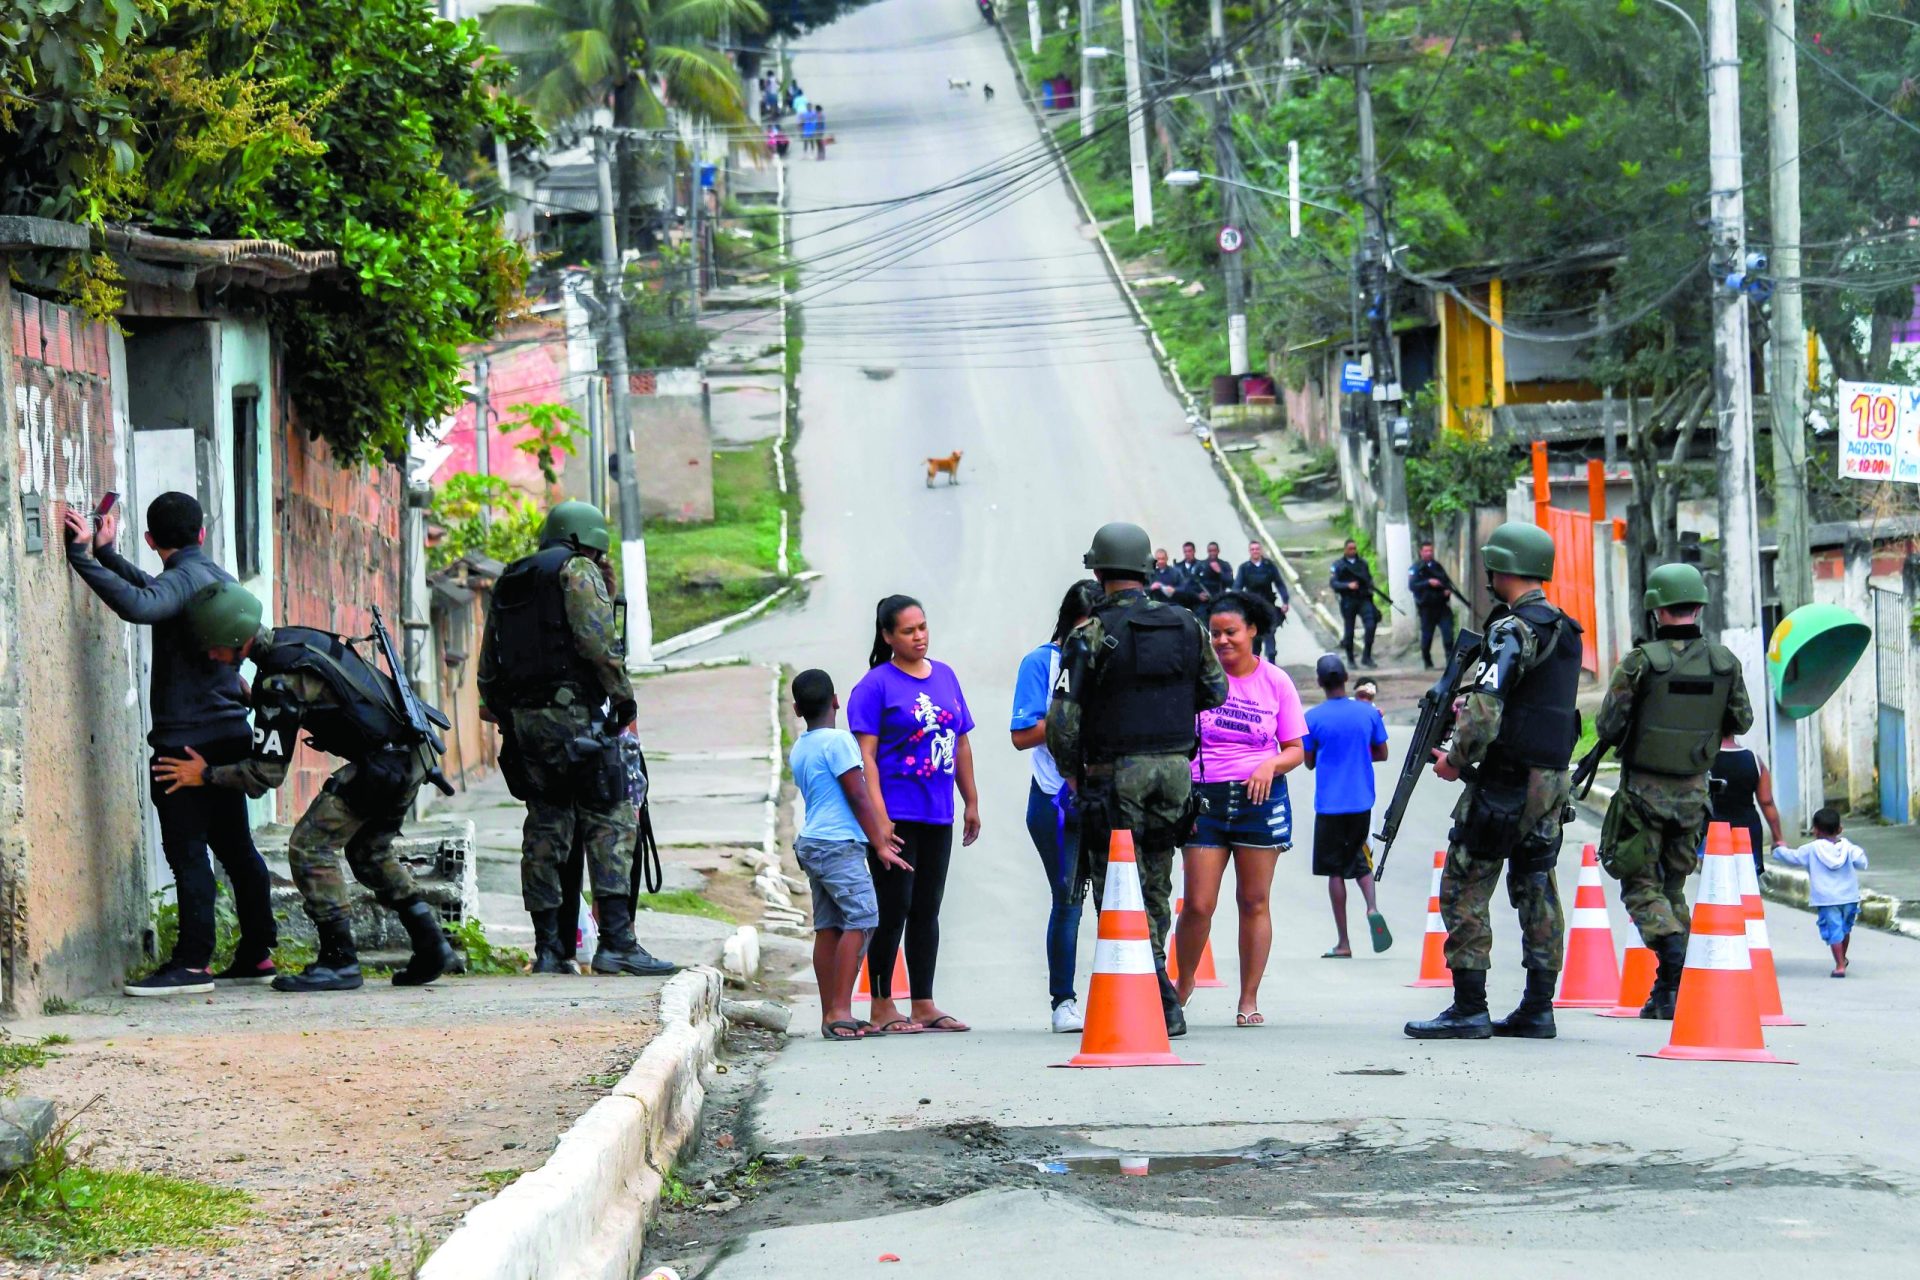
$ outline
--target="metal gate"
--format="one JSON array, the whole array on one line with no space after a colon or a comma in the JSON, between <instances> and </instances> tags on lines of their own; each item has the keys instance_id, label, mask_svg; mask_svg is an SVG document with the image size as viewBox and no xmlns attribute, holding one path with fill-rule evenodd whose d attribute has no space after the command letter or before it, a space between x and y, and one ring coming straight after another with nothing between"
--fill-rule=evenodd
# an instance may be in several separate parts
<instances>
[{"instance_id":1,"label":"metal gate","mask_svg":"<svg viewBox=\"0 0 1920 1280\"><path fill-rule=\"evenodd\" d=\"M1883 821L1904 824L1910 821L1905 724L1906 667L1909 612L1903 592L1871 586L1877 705L1877 764L1880 811Z\"/></svg>"}]
</instances>

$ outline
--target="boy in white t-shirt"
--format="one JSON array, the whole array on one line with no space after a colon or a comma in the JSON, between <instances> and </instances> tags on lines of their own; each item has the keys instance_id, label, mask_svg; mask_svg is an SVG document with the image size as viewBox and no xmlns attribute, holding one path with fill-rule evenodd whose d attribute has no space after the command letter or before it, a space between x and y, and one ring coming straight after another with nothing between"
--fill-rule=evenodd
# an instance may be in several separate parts
<instances>
[{"instance_id":1,"label":"boy in white t-shirt","mask_svg":"<svg viewBox=\"0 0 1920 1280\"><path fill-rule=\"evenodd\" d=\"M795 712L809 727L793 744L789 770L805 804L803 823L795 842L795 856L811 882L815 937L813 964L822 1003L822 1036L832 1042L865 1039L871 1028L852 1014L852 994L870 933L878 923L878 907L867 857L870 845L883 865L912 870L898 855L898 840L884 846L878 838L880 826L867 797L859 748L852 734L835 726L840 705L829 674L814 668L797 674L791 686Z\"/></svg>"}]
</instances>

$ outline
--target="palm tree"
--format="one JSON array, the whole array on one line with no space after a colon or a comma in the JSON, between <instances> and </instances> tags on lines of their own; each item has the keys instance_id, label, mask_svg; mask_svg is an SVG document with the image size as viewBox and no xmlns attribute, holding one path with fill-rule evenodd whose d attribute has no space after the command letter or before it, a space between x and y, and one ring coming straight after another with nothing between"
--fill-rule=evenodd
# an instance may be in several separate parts
<instances>
[{"instance_id":1,"label":"palm tree","mask_svg":"<svg viewBox=\"0 0 1920 1280\"><path fill-rule=\"evenodd\" d=\"M742 126L749 123L746 100L735 69L720 50L702 42L716 40L733 30L762 29L768 18L759 0L522 0L491 9L482 20L486 30L517 68L517 93L546 125L565 123L601 105L610 107L615 125L626 129L665 125L669 104L701 123ZM630 143L623 139L615 150L623 213L635 204L639 172Z\"/></svg>"}]
</instances>

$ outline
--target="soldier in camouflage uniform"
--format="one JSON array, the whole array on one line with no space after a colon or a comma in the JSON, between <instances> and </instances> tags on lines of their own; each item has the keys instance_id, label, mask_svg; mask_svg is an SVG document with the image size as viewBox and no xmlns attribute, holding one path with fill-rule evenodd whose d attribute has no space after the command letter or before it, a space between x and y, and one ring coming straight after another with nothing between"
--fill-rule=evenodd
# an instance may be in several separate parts
<instances>
[{"instance_id":1,"label":"soldier in camouflage uniform","mask_svg":"<svg viewBox=\"0 0 1920 1280\"><path fill-rule=\"evenodd\" d=\"M1152 548L1145 532L1132 524L1112 523L1100 528L1084 561L1108 592L1091 617L1068 637L1046 723L1046 742L1063 775L1073 786L1082 815L1081 855L1098 903L1103 901L1109 834L1116 828L1132 831L1168 1034L1183 1036L1187 1027L1166 968L1174 853L1190 824L1190 762L1196 741L1195 716L1226 701L1228 682L1203 628L1186 609L1149 598L1144 588L1152 567Z\"/></svg>"},{"instance_id":2,"label":"soldier in camouflage uniform","mask_svg":"<svg viewBox=\"0 0 1920 1280\"><path fill-rule=\"evenodd\" d=\"M461 966L431 905L423 900L407 867L393 854L393 844L433 763L431 749L407 726L392 679L372 666L339 636L303 627L265 628L260 602L233 581L204 586L190 601L185 614L189 627L215 660L236 663L249 658L257 665L251 692L254 719L252 756L237 763L210 767L190 747L186 758L160 758L152 768L155 779L171 788L206 785L232 787L258 798L282 784L301 731L316 749L346 759L293 828L288 844L289 869L319 938L319 956L302 973L275 976L275 990L301 992L349 990L363 985L348 916L350 902L340 863L342 851L354 877L400 917L414 949L409 963L392 976L395 986L422 985Z\"/></svg>"},{"instance_id":3,"label":"soldier in camouflage uniform","mask_svg":"<svg viewBox=\"0 0 1920 1280\"><path fill-rule=\"evenodd\" d=\"M1657 567L1648 577L1644 605L1656 617L1655 637L1630 650L1613 671L1596 724L1599 743L1591 758L1613 747L1623 765L1622 782L1606 811L1598 859L1621 883L1621 901L1660 966L1641 1017L1671 1021L1689 936L1689 910L1684 894L1685 878L1697 868L1710 810L1709 771L1723 737L1748 731L1754 717L1739 661L1732 651L1703 637L1698 617L1708 598L1705 581L1692 565L1674 564Z\"/></svg>"},{"instance_id":4,"label":"soldier in camouflage uniform","mask_svg":"<svg viewBox=\"0 0 1920 1280\"><path fill-rule=\"evenodd\" d=\"M1493 595L1502 602L1488 618L1484 654L1463 683L1451 743L1435 753L1434 772L1443 779L1469 779L1455 811L1439 898L1455 992L1453 1004L1435 1019L1407 1023L1406 1034L1416 1038L1554 1037L1552 998L1564 955L1565 919L1554 876L1563 825L1571 816L1568 766L1580 729L1575 703L1580 675L1581 628L1547 600L1541 586L1553 573L1554 544L1543 529L1512 522L1495 531L1481 551ZM1506 1019L1489 1019L1485 980L1491 961L1491 897L1504 866L1509 896L1521 920L1526 988L1521 1004Z\"/></svg>"},{"instance_id":5,"label":"soldier in camouflage uniform","mask_svg":"<svg viewBox=\"0 0 1920 1280\"><path fill-rule=\"evenodd\" d=\"M522 890L535 929L535 973L572 973L561 944L562 872L577 842L583 848L602 936L591 966L598 973L642 975L671 974L678 967L650 955L634 938L632 868L637 818L619 769L614 735L633 720L636 709L610 589L606 557L612 539L602 513L585 502L564 502L549 512L538 551L508 567L494 590L477 670L484 714L501 724L506 740L501 762L510 790L528 806L523 831Z\"/></svg>"}]
</instances>

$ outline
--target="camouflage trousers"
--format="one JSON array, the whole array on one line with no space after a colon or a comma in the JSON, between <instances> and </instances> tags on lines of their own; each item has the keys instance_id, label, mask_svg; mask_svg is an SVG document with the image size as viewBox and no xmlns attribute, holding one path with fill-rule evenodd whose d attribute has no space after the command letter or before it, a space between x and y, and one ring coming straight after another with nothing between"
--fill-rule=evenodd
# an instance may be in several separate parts
<instances>
[{"instance_id":1,"label":"camouflage trousers","mask_svg":"<svg viewBox=\"0 0 1920 1280\"><path fill-rule=\"evenodd\" d=\"M1630 847L1642 864L1620 876L1622 906L1631 917L1646 947L1668 937L1686 938L1690 932L1690 911L1685 895L1685 881L1700 866L1700 850L1710 816L1708 796L1703 787L1697 797L1643 796L1630 786L1617 791L1610 804L1602 832L1603 862L1618 848Z\"/></svg>"},{"instance_id":2,"label":"camouflage trousers","mask_svg":"<svg viewBox=\"0 0 1920 1280\"><path fill-rule=\"evenodd\" d=\"M1552 860L1559 848L1561 817L1569 790L1565 771L1531 770L1527 779L1525 800L1512 838L1485 849L1469 849L1459 836L1468 824L1475 788L1469 787L1453 813L1456 824L1442 873L1439 895L1440 914L1448 932L1444 953L1450 970L1485 970L1491 967L1492 940L1491 899L1503 867L1506 871L1509 901L1518 914L1522 936L1523 968L1557 974L1563 968L1566 924ZM1536 862L1512 856L1529 848L1545 851Z\"/></svg>"},{"instance_id":3,"label":"camouflage trousers","mask_svg":"<svg viewBox=\"0 0 1920 1280\"><path fill-rule=\"evenodd\" d=\"M1174 1001L1173 988L1166 972L1166 945L1171 926L1172 869L1175 851L1186 833L1181 830L1191 793L1190 762L1184 754L1123 757L1109 765L1090 766L1079 796L1082 818L1080 845L1083 873L1091 878L1097 907L1103 901L1111 833L1116 830L1131 831L1163 1003Z\"/></svg>"},{"instance_id":4,"label":"camouflage trousers","mask_svg":"<svg viewBox=\"0 0 1920 1280\"><path fill-rule=\"evenodd\" d=\"M316 928L346 922L349 912L349 895L341 863L341 853L355 880L370 890L381 904L394 910L418 897L418 889L406 864L393 853L393 845L424 778L416 760L393 784L369 789L362 765L350 763L336 772L296 824L288 840L288 858L291 877Z\"/></svg>"},{"instance_id":5,"label":"camouflage trousers","mask_svg":"<svg viewBox=\"0 0 1920 1280\"><path fill-rule=\"evenodd\" d=\"M632 863L638 816L624 800L610 809L598 809L574 800L567 776L566 743L591 729L591 712L579 706L518 710L512 716L517 751L535 798L528 799L522 846L522 901L528 912L556 910L562 905L562 871L577 843L582 849L594 897L624 897L632 893Z\"/></svg>"}]
</instances>

